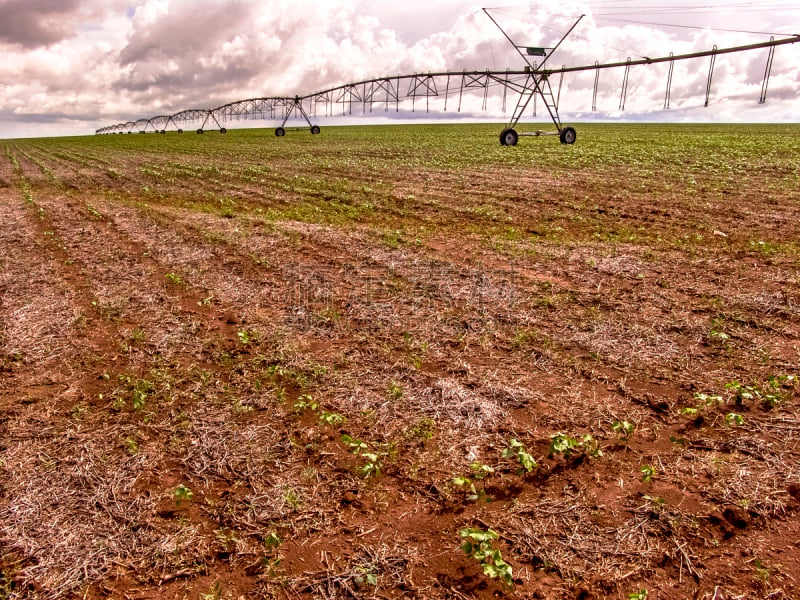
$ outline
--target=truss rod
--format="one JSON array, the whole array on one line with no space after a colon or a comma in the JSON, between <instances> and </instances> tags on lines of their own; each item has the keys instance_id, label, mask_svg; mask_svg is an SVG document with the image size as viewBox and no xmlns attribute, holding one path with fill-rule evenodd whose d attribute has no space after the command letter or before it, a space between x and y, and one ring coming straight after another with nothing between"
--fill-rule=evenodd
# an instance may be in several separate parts
<instances>
[{"instance_id":1,"label":"truss rod","mask_svg":"<svg viewBox=\"0 0 800 600\"><path fill-rule=\"evenodd\" d=\"M763 105L766 101L767 90L773 62L775 51L775 46L770 46L769 51L768 58L763 82L762 87L759 103Z\"/></svg>"},{"instance_id":2,"label":"truss rod","mask_svg":"<svg viewBox=\"0 0 800 600\"><path fill-rule=\"evenodd\" d=\"M620 97L619 108L620 111L624 111L626 102L628 87L629 76L631 67L631 59L629 56L627 63L625 67Z\"/></svg>"},{"instance_id":3,"label":"truss rod","mask_svg":"<svg viewBox=\"0 0 800 600\"><path fill-rule=\"evenodd\" d=\"M708 107L709 103L710 95L713 73L716 57L716 52L717 46L715 45L712 52L711 56L708 76L707 81L706 93L705 102L704 106Z\"/></svg>"},{"instance_id":4,"label":"truss rod","mask_svg":"<svg viewBox=\"0 0 800 600\"><path fill-rule=\"evenodd\" d=\"M564 74L563 69L560 74L557 95L555 105L555 109L557 112L560 104L560 99L563 82L564 78ZM562 68L566 68L566 65L563 65Z\"/></svg>"},{"instance_id":5,"label":"truss rod","mask_svg":"<svg viewBox=\"0 0 800 600\"><path fill-rule=\"evenodd\" d=\"M670 60L669 65L667 83L665 95L664 109L669 109L670 107L671 89L673 76L674 66L674 60ZM674 55L670 52L670 56Z\"/></svg>"}]
</instances>

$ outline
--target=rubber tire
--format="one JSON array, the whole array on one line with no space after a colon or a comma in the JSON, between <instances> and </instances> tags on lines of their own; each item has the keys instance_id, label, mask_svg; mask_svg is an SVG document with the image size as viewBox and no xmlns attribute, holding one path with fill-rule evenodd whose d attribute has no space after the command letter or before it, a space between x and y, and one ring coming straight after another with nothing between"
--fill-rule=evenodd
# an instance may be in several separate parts
<instances>
[{"instance_id":1,"label":"rubber tire","mask_svg":"<svg viewBox=\"0 0 800 600\"><path fill-rule=\"evenodd\" d=\"M224 127L220 128L220 134L225 134L227 133L227 129Z\"/></svg>"},{"instance_id":2,"label":"rubber tire","mask_svg":"<svg viewBox=\"0 0 800 600\"><path fill-rule=\"evenodd\" d=\"M575 143L577 135L575 129L571 127L567 127L562 129L559 136L562 144L568 144L570 145Z\"/></svg>"},{"instance_id":3,"label":"rubber tire","mask_svg":"<svg viewBox=\"0 0 800 600\"><path fill-rule=\"evenodd\" d=\"M159 133L163 135L166 134L166 130L161 129Z\"/></svg>"},{"instance_id":4,"label":"rubber tire","mask_svg":"<svg viewBox=\"0 0 800 600\"><path fill-rule=\"evenodd\" d=\"M177 133L181 134L182 132L183 134L183 129L179 128L177 131Z\"/></svg>"},{"instance_id":5,"label":"rubber tire","mask_svg":"<svg viewBox=\"0 0 800 600\"><path fill-rule=\"evenodd\" d=\"M198 135L200 135L204 134L204 130L202 129L198 129L197 132Z\"/></svg>"},{"instance_id":6,"label":"rubber tire","mask_svg":"<svg viewBox=\"0 0 800 600\"><path fill-rule=\"evenodd\" d=\"M279 127L275 129L275 136L278 137L284 137L285 135L285 130L283 127Z\"/></svg>"},{"instance_id":7,"label":"rubber tire","mask_svg":"<svg viewBox=\"0 0 800 600\"><path fill-rule=\"evenodd\" d=\"M518 143L519 137L517 132L513 128L509 128L502 131L500 140L501 144L505 146L516 146Z\"/></svg>"},{"instance_id":8,"label":"rubber tire","mask_svg":"<svg viewBox=\"0 0 800 600\"><path fill-rule=\"evenodd\" d=\"M314 135L320 134L320 128L318 125L314 125L312 126L311 127L311 134Z\"/></svg>"}]
</instances>

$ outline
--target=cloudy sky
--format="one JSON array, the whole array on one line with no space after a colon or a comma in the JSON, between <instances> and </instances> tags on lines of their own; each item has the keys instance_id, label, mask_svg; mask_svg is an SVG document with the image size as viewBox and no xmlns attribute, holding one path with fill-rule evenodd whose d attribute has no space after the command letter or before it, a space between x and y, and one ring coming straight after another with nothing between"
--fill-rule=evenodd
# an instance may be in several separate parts
<instances>
[{"instance_id":1,"label":"cloudy sky","mask_svg":"<svg viewBox=\"0 0 800 600\"><path fill-rule=\"evenodd\" d=\"M521 61L475 2L456 0L387 2L371 0L0 0L0 137L87 134L102 126L190 108L209 108L247 97L302 94L368 77L436 70L521 68ZM575 65L681 53L768 40L770 34L800 33L800 5L796 0L752 1L572 0L557 2L520 2L492 12L498 20L520 44L549 45L577 14L587 15L552 61L552 65ZM565 77L561 106L565 119L614 118L666 120L800 121L800 43L777 48L766 106L757 104L768 53L764 50L716 58L711 106L703 108L708 58L676 63L671 111L662 111L667 65L633 68L625 114L618 110L622 69L601 72L597 113L591 113L593 73ZM500 106L491 103L486 118L500 117Z\"/></svg>"}]
</instances>

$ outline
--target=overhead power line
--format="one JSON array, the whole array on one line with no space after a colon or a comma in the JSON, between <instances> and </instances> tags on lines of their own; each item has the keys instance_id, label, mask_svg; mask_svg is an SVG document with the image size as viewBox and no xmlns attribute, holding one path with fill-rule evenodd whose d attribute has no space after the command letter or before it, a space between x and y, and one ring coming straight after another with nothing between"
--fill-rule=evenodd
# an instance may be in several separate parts
<instances>
[{"instance_id":1,"label":"overhead power line","mask_svg":"<svg viewBox=\"0 0 800 600\"><path fill-rule=\"evenodd\" d=\"M734 33L739 33L759 35L784 36L790 36L794 34L746 30L728 29L724 29L709 27L673 24L625 19L611 19L594 16L595 20L600 21L643 25L664 27L690 29L697 30L707 30Z\"/></svg>"}]
</instances>

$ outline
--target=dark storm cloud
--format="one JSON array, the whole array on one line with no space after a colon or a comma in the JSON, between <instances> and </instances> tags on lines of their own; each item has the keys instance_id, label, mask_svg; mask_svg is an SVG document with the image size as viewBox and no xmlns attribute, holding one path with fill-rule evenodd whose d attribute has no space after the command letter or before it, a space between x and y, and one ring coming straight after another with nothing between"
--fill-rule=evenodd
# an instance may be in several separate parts
<instances>
[{"instance_id":1,"label":"dark storm cloud","mask_svg":"<svg viewBox=\"0 0 800 600\"><path fill-rule=\"evenodd\" d=\"M80 0L0 0L0 42L21 46L27 50L51 45L74 36L80 24L99 16L114 3L106 2L98 2L88 6Z\"/></svg>"}]
</instances>

